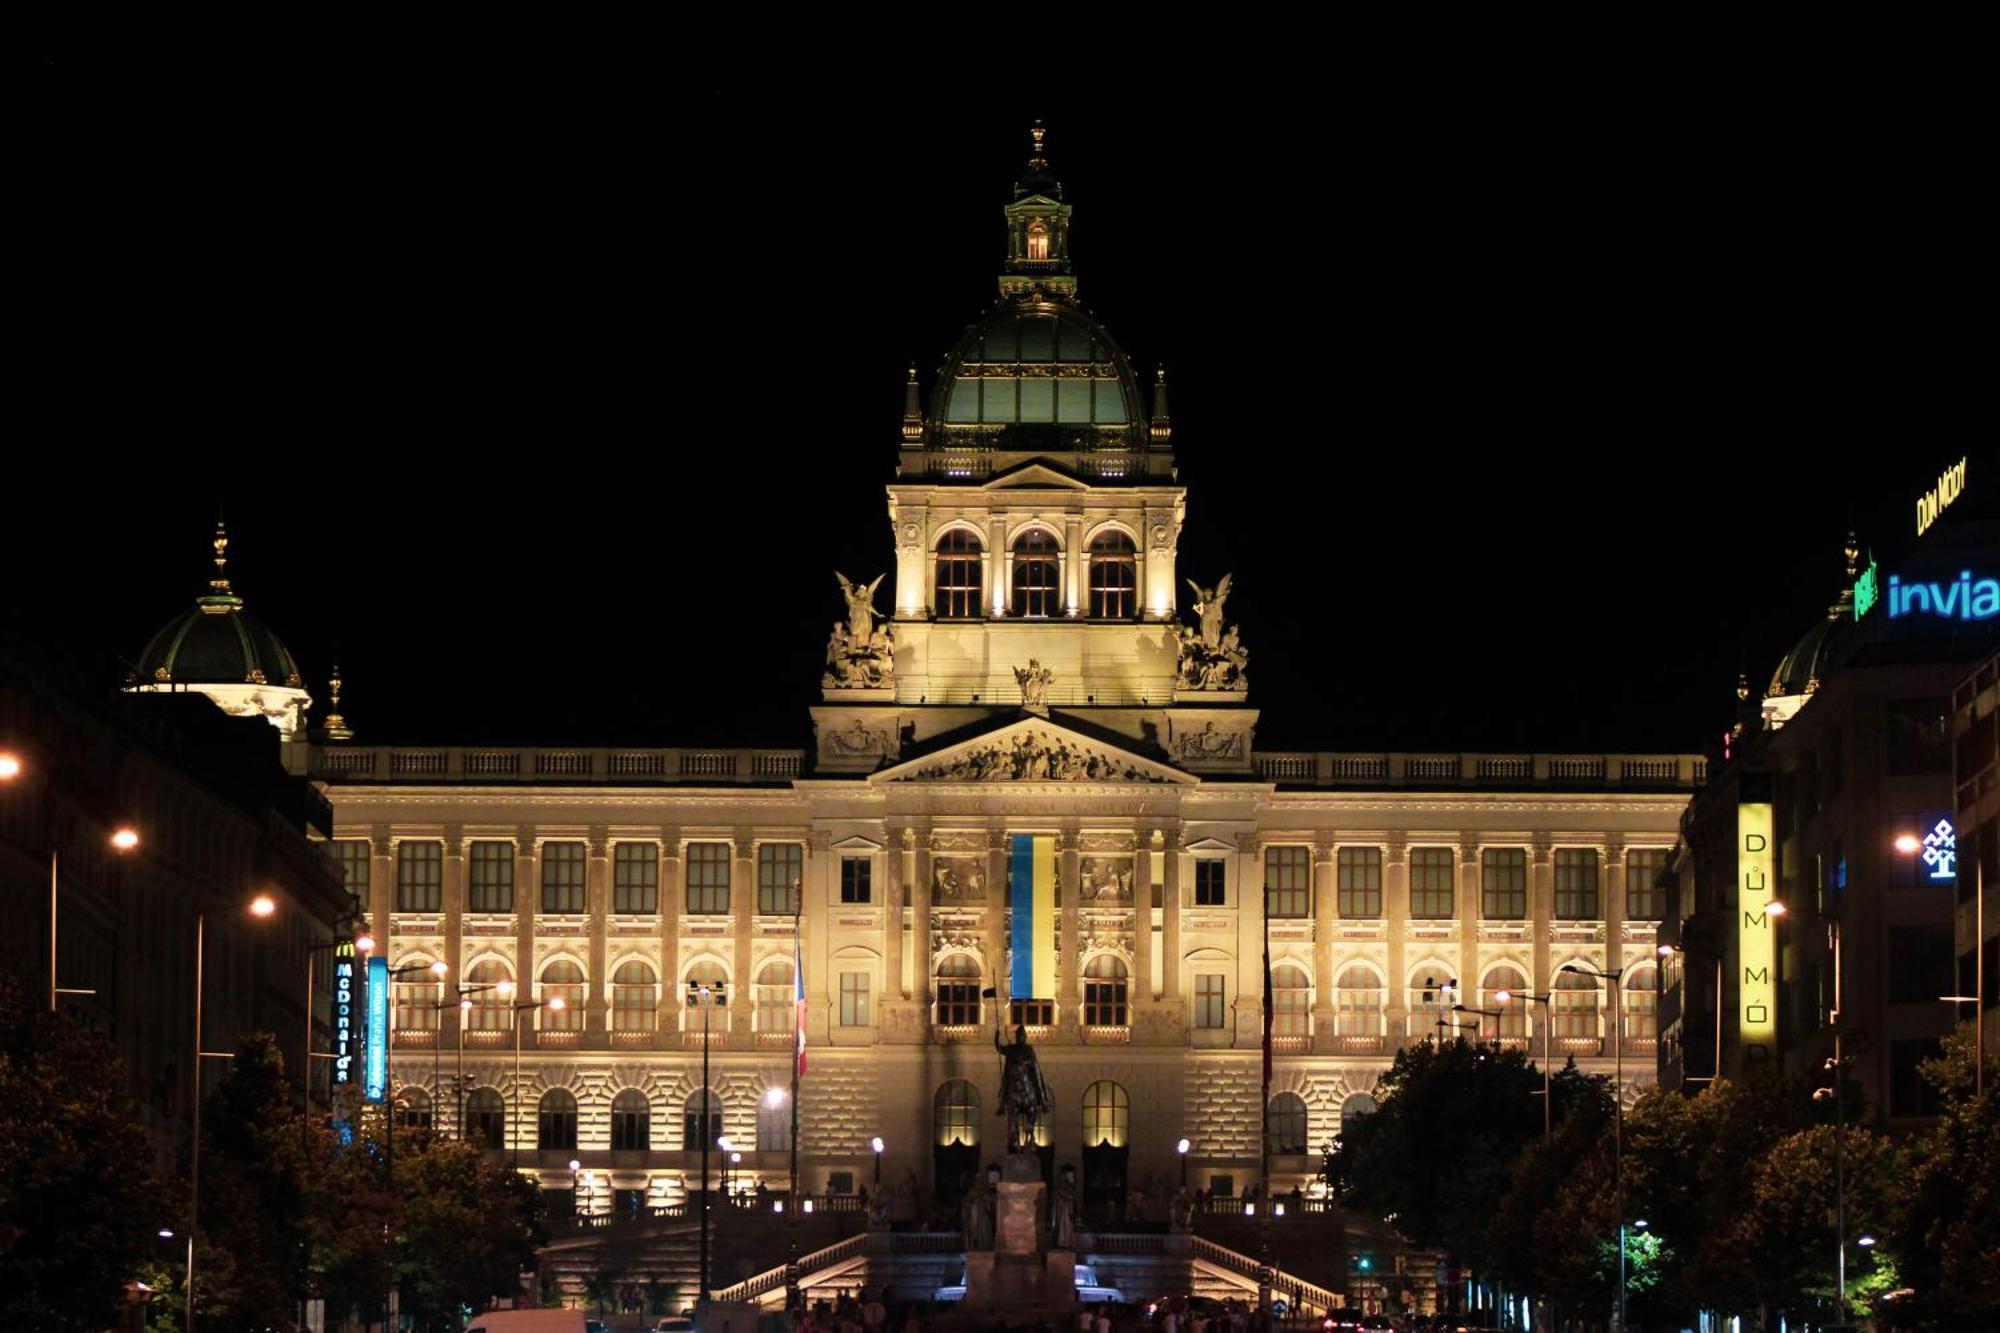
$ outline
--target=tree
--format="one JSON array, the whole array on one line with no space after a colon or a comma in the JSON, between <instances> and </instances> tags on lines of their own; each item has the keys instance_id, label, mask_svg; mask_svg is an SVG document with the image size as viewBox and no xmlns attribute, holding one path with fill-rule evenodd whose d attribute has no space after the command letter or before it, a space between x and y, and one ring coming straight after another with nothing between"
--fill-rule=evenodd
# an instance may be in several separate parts
<instances>
[{"instance_id":1,"label":"tree","mask_svg":"<svg viewBox=\"0 0 2000 1333\"><path fill-rule=\"evenodd\" d=\"M1381 1109L1350 1127L1340 1144L1335 1171L1346 1184L1349 1201L1380 1216L1394 1215L1397 1231L1414 1244L1445 1249L1462 1264L1481 1272L1488 1267L1490 1222L1508 1186L1507 1167L1542 1130L1542 1116L1535 1098L1543 1079L1522 1054L1459 1041L1403 1048L1376 1089Z\"/></svg>"},{"instance_id":2,"label":"tree","mask_svg":"<svg viewBox=\"0 0 2000 1333\"><path fill-rule=\"evenodd\" d=\"M1973 1024L1967 1023L1945 1039L1942 1055L1921 1065L1920 1073L1940 1094L1943 1109L1935 1128L1910 1140L1901 1159L1901 1203L1890 1225L1890 1243L1905 1282L1914 1290L1912 1314L1927 1326L1942 1326L1955 1319L1967 1327L2000 1327L2000 1089L2000 1063L1987 1056L1983 1094L1975 1093Z\"/></svg>"},{"instance_id":3,"label":"tree","mask_svg":"<svg viewBox=\"0 0 2000 1333\"><path fill-rule=\"evenodd\" d=\"M136 1278L158 1242L155 1232L175 1214L162 1208L141 1113L125 1092L124 1070L107 1042L75 1021L32 1004L14 981L0 976L0 1132L0 1327L25 1332L107 1327L115 1322L127 1282Z\"/></svg>"},{"instance_id":4,"label":"tree","mask_svg":"<svg viewBox=\"0 0 2000 1333\"><path fill-rule=\"evenodd\" d=\"M536 1248L545 1239L540 1220L540 1193L526 1177L490 1162L481 1150L466 1142L421 1133L398 1141L395 1163L398 1223L396 1261L403 1310L422 1320L447 1320L463 1305L482 1309L492 1297L517 1293L520 1273L534 1267Z\"/></svg>"}]
</instances>

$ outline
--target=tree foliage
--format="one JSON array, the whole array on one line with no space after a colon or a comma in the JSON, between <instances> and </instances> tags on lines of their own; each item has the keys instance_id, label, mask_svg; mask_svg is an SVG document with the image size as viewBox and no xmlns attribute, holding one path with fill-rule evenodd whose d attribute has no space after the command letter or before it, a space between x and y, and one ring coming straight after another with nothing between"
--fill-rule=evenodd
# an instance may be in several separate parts
<instances>
[{"instance_id":1,"label":"tree foliage","mask_svg":"<svg viewBox=\"0 0 2000 1333\"><path fill-rule=\"evenodd\" d=\"M162 1208L141 1115L126 1093L124 1070L107 1042L76 1022L32 1003L15 982L0 977L0 1138L0 1327L27 1332L107 1327L115 1322L124 1291L159 1242L155 1231L175 1214Z\"/></svg>"},{"instance_id":2,"label":"tree foliage","mask_svg":"<svg viewBox=\"0 0 2000 1333\"><path fill-rule=\"evenodd\" d=\"M1890 1225L1890 1241L1904 1281L1912 1288L1913 1317L1925 1326L1941 1326L1951 1319L1965 1320L1965 1327L2000 1327L2000 1063L1987 1056L1983 1094L1975 1093L1973 1025L1968 1023L1945 1039L1943 1055L1924 1064L1921 1073L1940 1092L1943 1109L1936 1128L1911 1140L1902 1159L1901 1203Z\"/></svg>"}]
</instances>

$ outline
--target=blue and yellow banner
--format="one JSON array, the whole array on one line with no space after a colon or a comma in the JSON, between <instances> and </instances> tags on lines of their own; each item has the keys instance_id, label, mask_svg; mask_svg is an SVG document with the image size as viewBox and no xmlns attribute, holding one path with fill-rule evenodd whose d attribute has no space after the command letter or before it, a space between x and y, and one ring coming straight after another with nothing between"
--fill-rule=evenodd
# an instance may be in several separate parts
<instances>
[{"instance_id":1,"label":"blue and yellow banner","mask_svg":"<svg viewBox=\"0 0 2000 1333\"><path fill-rule=\"evenodd\" d=\"M1056 878L1055 841L1054 836L1014 835L1011 842L1012 870L1010 888L1012 964L1010 1000L1054 999L1056 989L1053 935L1056 928L1055 889Z\"/></svg>"}]
</instances>

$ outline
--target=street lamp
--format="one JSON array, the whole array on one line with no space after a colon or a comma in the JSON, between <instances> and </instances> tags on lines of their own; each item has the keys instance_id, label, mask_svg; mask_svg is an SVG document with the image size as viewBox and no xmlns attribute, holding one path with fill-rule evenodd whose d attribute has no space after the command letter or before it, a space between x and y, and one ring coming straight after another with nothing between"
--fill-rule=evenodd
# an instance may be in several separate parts
<instances>
[{"instance_id":1,"label":"street lamp","mask_svg":"<svg viewBox=\"0 0 2000 1333\"><path fill-rule=\"evenodd\" d=\"M546 999L517 1001L512 1004L515 1045L515 1055L513 1085L513 1138L512 1167L518 1173L520 1138L520 1111L522 1099L520 1066L522 1049L523 1013L545 1007L554 1012L561 1012L566 1006L563 997L557 996ZM505 993L512 993L511 983L500 983L505 989Z\"/></svg>"},{"instance_id":2,"label":"street lamp","mask_svg":"<svg viewBox=\"0 0 2000 1333\"><path fill-rule=\"evenodd\" d=\"M195 1327L196 1241L199 1225L199 1171L201 1142L202 1058L230 1058L227 1052L207 1052L202 1049L203 984L205 953L205 910L198 910L196 916L196 939L194 989L194 1040L192 1122L190 1169L190 1214L188 1223L185 1292L186 1304L184 1326L186 1333L192 1333ZM263 920L275 912L275 903L266 895L260 895L246 907L250 914Z\"/></svg>"},{"instance_id":3,"label":"street lamp","mask_svg":"<svg viewBox=\"0 0 2000 1333\"><path fill-rule=\"evenodd\" d=\"M1713 954L1672 944L1662 944L1657 947L1657 953L1663 963L1675 958L1699 957L1710 958L1715 962L1715 1025L1712 1075L1705 1080L1683 1074L1683 1082L1707 1081L1712 1084L1720 1079L1722 1064L1722 1008L1724 956L1719 952Z\"/></svg>"},{"instance_id":4,"label":"street lamp","mask_svg":"<svg viewBox=\"0 0 2000 1333\"><path fill-rule=\"evenodd\" d=\"M1552 1098L1550 1046L1553 1022L1552 1008L1545 1016L1544 1029L1544 1057L1542 1063L1544 1075L1544 1102L1545 1120L1544 1135L1546 1144L1552 1134ZM1508 989L1500 989L1495 992L1495 1001L1504 1006L1516 998L1531 1002L1540 1002L1547 1008L1552 1002L1552 995L1526 992L1515 992Z\"/></svg>"},{"instance_id":5,"label":"street lamp","mask_svg":"<svg viewBox=\"0 0 2000 1333\"><path fill-rule=\"evenodd\" d=\"M885 1146L882 1137L876 1136L871 1141L871 1148L874 1156L875 1166L874 1182L878 1190L881 1184L881 1172L882 1156Z\"/></svg>"},{"instance_id":6,"label":"street lamp","mask_svg":"<svg viewBox=\"0 0 2000 1333\"><path fill-rule=\"evenodd\" d=\"M1192 1142L1187 1138L1183 1137L1176 1143L1176 1150L1180 1163L1180 1184L1184 1191L1187 1185L1187 1158Z\"/></svg>"},{"instance_id":7,"label":"street lamp","mask_svg":"<svg viewBox=\"0 0 2000 1333\"><path fill-rule=\"evenodd\" d=\"M698 1308L706 1310L709 1298L709 1156L711 1148L710 1033L709 1010L726 1005L726 981L691 981L687 983L688 1005L699 1010L702 1016L702 1082L698 1132L701 1143Z\"/></svg>"},{"instance_id":8,"label":"street lamp","mask_svg":"<svg viewBox=\"0 0 2000 1333\"><path fill-rule=\"evenodd\" d=\"M1496 1032L1495 1041L1497 1046L1499 1038L1499 1021L1504 1017L1504 1011L1479 1009L1461 1004L1454 1004L1451 1009L1455 1013L1468 1013L1473 1014L1481 1018L1490 1016L1496 1018ZM1484 1042L1483 1027L1483 1020L1478 1025L1478 1039Z\"/></svg>"},{"instance_id":9,"label":"street lamp","mask_svg":"<svg viewBox=\"0 0 2000 1333\"><path fill-rule=\"evenodd\" d=\"M1822 921L1828 928L1833 965L1834 990L1831 1017L1833 1055L1824 1065L1832 1074L1831 1096L1836 1108L1836 1223L1838 1312L1841 1322L1845 1323L1848 1311L1845 1266L1844 1112L1844 1072L1842 1006L1842 949L1839 917L1805 910L1798 915ZM1783 902L1774 900L1764 906L1764 915L1775 922L1790 911ZM1813 1094L1815 1100L1822 1100L1828 1090L1820 1089Z\"/></svg>"},{"instance_id":10,"label":"street lamp","mask_svg":"<svg viewBox=\"0 0 2000 1333\"><path fill-rule=\"evenodd\" d=\"M1625 967L1601 970L1581 964L1567 963L1560 968L1560 972L1595 977L1608 983L1613 1013L1614 1039L1614 1168L1615 1194L1619 1217L1619 1291L1617 1311L1617 1333L1623 1333L1626 1328L1627 1300L1626 1226L1623 1205L1624 1201L1622 1169L1622 1012L1623 1008L1619 985Z\"/></svg>"},{"instance_id":11,"label":"street lamp","mask_svg":"<svg viewBox=\"0 0 2000 1333\"><path fill-rule=\"evenodd\" d=\"M1986 1053L1983 1035L1986 987L1984 980L1984 927L1983 856L1975 856L1974 927L1974 993L1972 997L1975 1011L1975 1096L1983 1096L1983 1075ZM1924 843L1913 834L1903 833L1894 840L1895 851L1905 855L1916 854L1923 849ZM1947 1001L1964 1002L1966 997L1955 995L1940 998Z\"/></svg>"},{"instance_id":12,"label":"street lamp","mask_svg":"<svg viewBox=\"0 0 2000 1333\"><path fill-rule=\"evenodd\" d=\"M470 995L497 990L502 983L469 984L460 983L455 988L458 998L455 1003L460 1017L456 1027L457 1068L455 1073L456 1127L457 1135L462 1141L465 1091L464 1058L464 1036L467 1019L473 1007ZM437 1061L438 1057L435 1033L433 1038L434 1060L434 1088L438 1083ZM440 999L433 1007L440 1011L452 1006L453 1002Z\"/></svg>"}]
</instances>

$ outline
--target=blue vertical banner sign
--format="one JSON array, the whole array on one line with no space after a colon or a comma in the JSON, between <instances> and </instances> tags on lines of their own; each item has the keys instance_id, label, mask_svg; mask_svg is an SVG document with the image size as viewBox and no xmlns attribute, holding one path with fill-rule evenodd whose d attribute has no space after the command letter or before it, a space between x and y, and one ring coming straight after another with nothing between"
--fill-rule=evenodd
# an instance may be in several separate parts
<instances>
[{"instance_id":1,"label":"blue vertical banner sign","mask_svg":"<svg viewBox=\"0 0 2000 1333\"><path fill-rule=\"evenodd\" d=\"M389 1030L389 971L387 958L378 955L369 959L366 993L367 1023L364 1045L365 1058L364 1095L369 1103L382 1103L386 1095Z\"/></svg>"}]
</instances>

